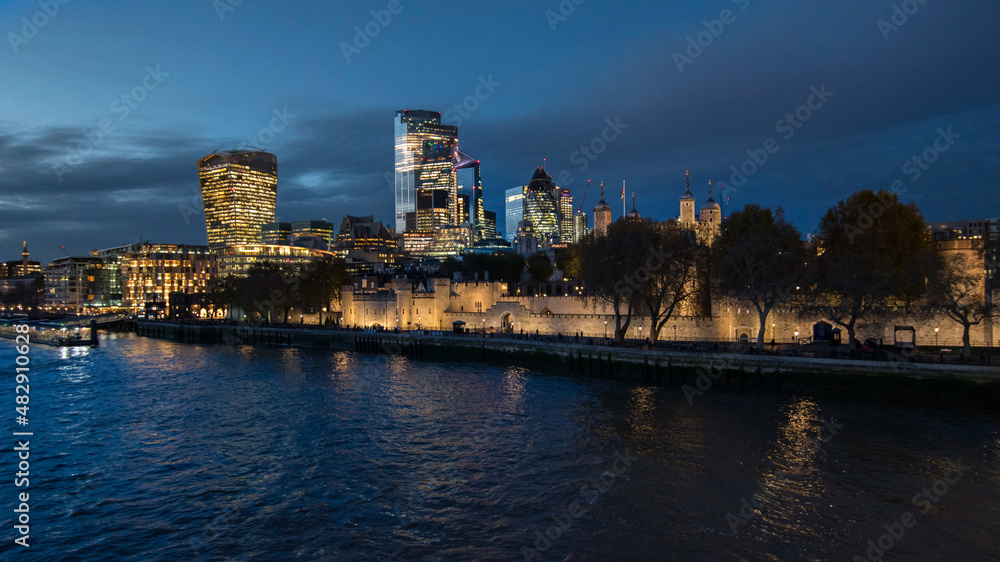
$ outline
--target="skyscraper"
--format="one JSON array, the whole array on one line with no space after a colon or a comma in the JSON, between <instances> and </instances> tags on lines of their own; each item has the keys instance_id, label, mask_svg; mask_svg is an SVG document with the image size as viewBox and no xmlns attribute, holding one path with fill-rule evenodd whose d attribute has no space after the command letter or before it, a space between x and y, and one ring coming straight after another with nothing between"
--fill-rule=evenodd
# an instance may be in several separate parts
<instances>
[{"instance_id":1,"label":"skyscraper","mask_svg":"<svg viewBox=\"0 0 1000 562\"><path fill-rule=\"evenodd\" d=\"M534 233L543 247L547 247L552 242L558 239L559 233L559 224L558 205L554 196L556 187L543 168L539 167L535 172L529 184L525 197L525 204L524 219L530 221L533 226Z\"/></svg>"},{"instance_id":2,"label":"skyscraper","mask_svg":"<svg viewBox=\"0 0 1000 562\"><path fill-rule=\"evenodd\" d=\"M519 223L524 219L524 207L525 195L527 191L527 186L520 186L511 189L507 189L505 193L505 234L504 238L509 242L513 242L516 234Z\"/></svg>"},{"instance_id":3,"label":"skyscraper","mask_svg":"<svg viewBox=\"0 0 1000 562\"><path fill-rule=\"evenodd\" d=\"M211 154L198 161L199 173L209 247L213 249L240 244L260 244L263 224L274 222L277 185L277 164L275 155L261 151L234 150Z\"/></svg>"},{"instance_id":4,"label":"skyscraper","mask_svg":"<svg viewBox=\"0 0 1000 562\"><path fill-rule=\"evenodd\" d=\"M395 146L395 223L397 232L405 232L407 228L407 215L411 213L410 229L427 230L458 223L457 184L454 158L458 145L458 127L441 124L441 113L422 110L402 110L396 112L394 120Z\"/></svg>"},{"instance_id":5,"label":"skyscraper","mask_svg":"<svg viewBox=\"0 0 1000 562\"><path fill-rule=\"evenodd\" d=\"M588 215L581 210L577 211L573 218L574 232L573 243L578 243L589 234L590 230L588 222Z\"/></svg>"},{"instance_id":6,"label":"skyscraper","mask_svg":"<svg viewBox=\"0 0 1000 562\"><path fill-rule=\"evenodd\" d=\"M556 207L558 220L558 230L560 242L566 243L570 243L574 242L573 198L569 189L558 187L553 187L553 197L556 203Z\"/></svg>"}]
</instances>

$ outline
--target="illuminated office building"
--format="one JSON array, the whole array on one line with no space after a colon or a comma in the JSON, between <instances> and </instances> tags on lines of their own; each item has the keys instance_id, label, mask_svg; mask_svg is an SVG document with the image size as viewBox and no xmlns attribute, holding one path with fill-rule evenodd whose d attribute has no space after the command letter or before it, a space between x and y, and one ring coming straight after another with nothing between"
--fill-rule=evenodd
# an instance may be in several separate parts
<instances>
[{"instance_id":1,"label":"illuminated office building","mask_svg":"<svg viewBox=\"0 0 1000 562\"><path fill-rule=\"evenodd\" d=\"M393 268L400 263L400 237L392 233L379 221L374 221L373 216L359 217L348 215L343 219L334 249L337 254L347 259L352 263L359 263L382 264Z\"/></svg>"},{"instance_id":2,"label":"illuminated office building","mask_svg":"<svg viewBox=\"0 0 1000 562\"><path fill-rule=\"evenodd\" d=\"M245 277L251 266L266 262L270 262L285 267L297 266L308 263L318 258L327 257L334 258L338 257L336 253L310 248L288 245L247 244L226 247L212 250L217 257L218 278L223 278L230 274L236 277Z\"/></svg>"},{"instance_id":3,"label":"illuminated office building","mask_svg":"<svg viewBox=\"0 0 1000 562\"><path fill-rule=\"evenodd\" d=\"M553 197L556 203L556 207L558 220L558 233L560 242L568 244L574 242L574 231L573 198L569 190L561 187L553 187Z\"/></svg>"},{"instance_id":4,"label":"illuminated office building","mask_svg":"<svg viewBox=\"0 0 1000 562\"><path fill-rule=\"evenodd\" d=\"M466 197L469 201L467 214L459 213L459 222L467 222L472 225L476 241L480 241L491 237L487 231L485 224L485 210L483 200L481 172L481 162L459 150L456 149L454 161L459 189L468 192L459 197Z\"/></svg>"},{"instance_id":5,"label":"illuminated office building","mask_svg":"<svg viewBox=\"0 0 1000 562\"><path fill-rule=\"evenodd\" d=\"M277 164L275 155L261 151L234 150L210 154L198 161L198 165L209 247L214 248L244 244L259 244L262 239L262 226L275 220L277 181Z\"/></svg>"},{"instance_id":6,"label":"illuminated office building","mask_svg":"<svg viewBox=\"0 0 1000 562\"><path fill-rule=\"evenodd\" d=\"M46 308L52 311L83 313L85 303L92 298L95 292L94 288L98 280L99 272L103 266L103 262L100 258L92 257L70 257L66 256L55 260L46 266L44 274L45 295L44 300Z\"/></svg>"},{"instance_id":7,"label":"illuminated office building","mask_svg":"<svg viewBox=\"0 0 1000 562\"><path fill-rule=\"evenodd\" d=\"M528 186L520 186L506 190L505 195L505 234L504 238L509 242L513 242L516 234L519 223L524 219L524 206L525 196L527 192Z\"/></svg>"},{"instance_id":8,"label":"illuminated office building","mask_svg":"<svg viewBox=\"0 0 1000 562\"><path fill-rule=\"evenodd\" d=\"M305 221L294 221L290 223L291 229L291 235L290 240L293 245L300 245L328 251L332 248L334 240L334 228L333 224L324 220L307 220ZM305 243L311 241L319 242L320 243L308 244Z\"/></svg>"},{"instance_id":9,"label":"illuminated office building","mask_svg":"<svg viewBox=\"0 0 1000 562\"><path fill-rule=\"evenodd\" d=\"M396 112L394 119L395 151L395 219L396 231L401 233L413 230L431 230L458 223L457 186L455 159L458 143L458 127L441 124L441 112L418 110L402 110Z\"/></svg>"},{"instance_id":10,"label":"illuminated office building","mask_svg":"<svg viewBox=\"0 0 1000 562\"><path fill-rule=\"evenodd\" d=\"M573 223L574 225L574 231L573 242L578 243L590 233L587 214L582 211L582 209L576 212Z\"/></svg>"},{"instance_id":11,"label":"illuminated office building","mask_svg":"<svg viewBox=\"0 0 1000 562\"><path fill-rule=\"evenodd\" d=\"M555 186L543 168L539 167L534 174L525 195L524 220L529 220L533 228L533 234L539 240L539 244L544 248L548 247L553 241L558 241L559 233L559 221L558 206L554 196Z\"/></svg>"},{"instance_id":12,"label":"illuminated office building","mask_svg":"<svg viewBox=\"0 0 1000 562\"><path fill-rule=\"evenodd\" d=\"M287 244L290 240L292 236L292 226L290 222L273 222L262 225L262 238L261 242L265 244Z\"/></svg>"},{"instance_id":13,"label":"illuminated office building","mask_svg":"<svg viewBox=\"0 0 1000 562\"><path fill-rule=\"evenodd\" d=\"M145 303L166 303L169 307L171 293L197 294L210 293L217 275L217 264L216 255L206 246L195 246L168 244L154 244L146 242L135 246L127 251L121 258L122 301L125 307L135 311L144 310Z\"/></svg>"}]
</instances>

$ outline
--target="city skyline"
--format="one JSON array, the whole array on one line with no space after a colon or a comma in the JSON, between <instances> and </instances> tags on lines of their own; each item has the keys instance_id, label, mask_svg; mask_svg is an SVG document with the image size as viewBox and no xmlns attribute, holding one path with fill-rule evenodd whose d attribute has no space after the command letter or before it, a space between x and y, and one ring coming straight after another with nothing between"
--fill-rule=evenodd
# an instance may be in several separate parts
<instances>
[{"instance_id":1,"label":"city skyline","mask_svg":"<svg viewBox=\"0 0 1000 562\"><path fill-rule=\"evenodd\" d=\"M503 212L505 191L524 184L525 171L544 165L557 185L573 190L574 206L589 213L597 199L597 181L613 186L625 178L644 216L672 217L687 168L692 171L692 191L701 202L711 179L729 197L727 212L752 202L784 209L803 233L813 230L827 208L856 190L904 184L903 200L919 204L929 222L993 215L990 197L1000 176L995 125L1000 111L994 98L1000 73L987 59L998 41L987 27L998 7L981 1L954 6L926 3L894 30L880 23L896 21L891 3L853 8L826 6L792 18L791 4L763 6L745 0L717 5L640 5L622 9L591 3L576 5L572 14L559 15L559 7L516 2L470 39L452 40L447 30L476 28L480 13L405 2L375 37L357 38L385 5L351 1L333 8L305 2L276 14L247 4L180 2L167 8L144 4L83 10L67 5L33 33L24 23L40 8L32 3L0 6L8 41L0 57L18 80L4 90L9 102L0 109L4 199L0 252L14 260L25 238L43 263L62 256L61 245L73 256L142 239L191 244L205 244L197 180L190 163L216 148L261 147L283 160L275 220L288 221L372 214L389 224L393 215L392 138L385 115L402 107L441 110L444 124L459 126L463 144L481 159L485 209ZM220 45L239 46L241 55L199 66L189 62L195 52L223 52ZM117 29L142 28L145 35L122 33L105 39L89 32L97 22ZM453 55L445 66L430 53L447 45ZM530 33L542 51L520 41L519 33ZM612 188L607 195L616 219L620 211ZM425 47L426 57L412 55L414 45ZM189 37L175 49L175 36ZM594 182L584 201L586 180Z\"/></svg>"}]
</instances>

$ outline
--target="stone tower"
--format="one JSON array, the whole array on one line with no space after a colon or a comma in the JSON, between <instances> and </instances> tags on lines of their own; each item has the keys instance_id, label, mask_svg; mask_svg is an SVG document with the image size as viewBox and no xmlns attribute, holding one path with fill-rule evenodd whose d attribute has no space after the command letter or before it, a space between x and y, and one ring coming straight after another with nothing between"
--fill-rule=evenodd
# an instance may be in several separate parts
<instances>
[{"instance_id":1,"label":"stone tower","mask_svg":"<svg viewBox=\"0 0 1000 562\"><path fill-rule=\"evenodd\" d=\"M595 235L600 236L604 236L607 234L607 230L611 222L611 209L604 199L604 189L603 182L601 182L601 198L599 202L595 207L593 211L594 215L594 227Z\"/></svg>"},{"instance_id":2,"label":"stone tower","mask_svg":"<svg viewBox=\"0 0 1000 562\"><path fill-rule=\"evenodd\" d=\"M696 227L695 206L695 198L690 189L690 172L686 171L686 190L680 199L680 223L681 227L692 231Z\"/></svg>"},{"instance_id":3,"label":"stone tower","mask_svg":"<svg viewBox=\"0 0 1000 562\"><path fill-rule=\"evenodd\" d=\"M700 222L702 227L706 229L707 233L713 238L720 231L722 213L720 204L714 200L712 196L712 184L710 180L709 185L709 197L702 207L700 213Z\"/></svg>"}]
</instances>

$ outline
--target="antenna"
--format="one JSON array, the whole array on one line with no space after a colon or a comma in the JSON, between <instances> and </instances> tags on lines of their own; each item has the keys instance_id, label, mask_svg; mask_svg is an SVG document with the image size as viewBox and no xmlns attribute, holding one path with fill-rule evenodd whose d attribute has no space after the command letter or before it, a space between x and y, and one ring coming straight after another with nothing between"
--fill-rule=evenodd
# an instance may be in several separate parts
<instances>
[{"instance_id":1,"label":"antenna","mask_svg":"<svg viewBox=\"0 0 1000 562\"><path fill-rule=\"evenodd\" d=\"M216 154L221 149L224 144L225 143L221 144L220 144L216 149L212 151L212 154Z\"/></svg>"}]
</instances>

